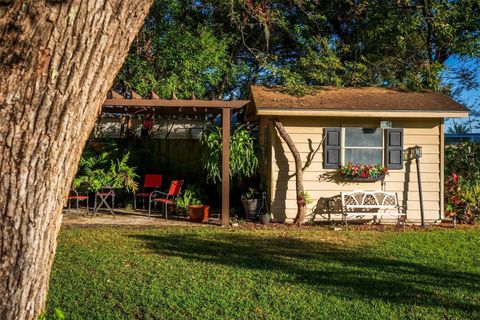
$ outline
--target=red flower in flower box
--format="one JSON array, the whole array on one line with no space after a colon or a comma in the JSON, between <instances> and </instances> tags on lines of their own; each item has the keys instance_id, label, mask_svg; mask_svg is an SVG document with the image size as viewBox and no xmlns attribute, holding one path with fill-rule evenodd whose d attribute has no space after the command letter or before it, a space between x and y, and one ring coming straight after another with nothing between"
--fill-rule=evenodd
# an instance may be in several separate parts
<instances>
[{"instance_id":1,"label":"red flower in flower box","mask_svg":"<svg viewBox=\"0 0 480 320\"><path fill-rule=\"evenodd\" d=\"M388 174L388 168L387 168L380 164L374 164L376 165L368 164L353 164L350 162L345 165L341 167L339 171L348 179L369 181L380 180L384 178L384 176Z\"/></svg>"}]
</instances>

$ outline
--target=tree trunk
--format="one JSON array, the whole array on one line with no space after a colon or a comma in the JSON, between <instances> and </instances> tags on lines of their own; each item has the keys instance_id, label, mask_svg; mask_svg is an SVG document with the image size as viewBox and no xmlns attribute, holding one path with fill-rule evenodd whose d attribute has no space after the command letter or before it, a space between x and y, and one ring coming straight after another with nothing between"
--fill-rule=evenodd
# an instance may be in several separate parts
<instances>
[{"instance_id":1,"label":"tree trunk","mask_svg":"<svg viewBox=\"0 0 480 320\"><path fill-rule=\"evenodd\" d=\"M56 239L61 222L62 209L81 154L108 91L151 4L151 0L1 0L0 8L0 249L0 319L35 319L44 307L50 272L56 246Z\"/></svg>"},{"instance_id":2,"label":"tree trunk","mask_svg":"<svg viewBox=\"0 0 480 320\"><path fill-rule=\"evenodd\" d=\"M279 133L280 137L284 140L291 152L294 158L295 164L296 189L297 207L297 212L296 216L293 223L300 226L304 221L306 214L306 202L304 189L303 182L303 173L304 171L300 154L288 133L286 131L282 123L278 120L272 120Z\"/></svg>"}]
</instances>

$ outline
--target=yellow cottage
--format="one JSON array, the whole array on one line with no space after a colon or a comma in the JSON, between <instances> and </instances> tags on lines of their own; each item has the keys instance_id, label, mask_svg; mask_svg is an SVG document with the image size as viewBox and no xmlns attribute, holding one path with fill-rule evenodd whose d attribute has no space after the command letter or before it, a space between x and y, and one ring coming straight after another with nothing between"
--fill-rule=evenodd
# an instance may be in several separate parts
<instances>
[{"instance_id":1,"label":"yellow cottage","mask_svg":"<svg viewBox=\"0 0 480 320\"><path fill-rule=\"evenodd\" d=\"M247 120L259 123L259 141L263 148L262 174L263 184L268 193L270 212L277 221L291 222L296 214L295 165L293 155L279 135L271 120L276 119L280 121L298 149L304 165L309 164L303 175L305 190L312 200L307 212L314 220L342 218L340 193L357 190L390 192L397 194L399 203L404 207L408 223L418 223L420 219L419 187L415 160L410 157L413 146L420 145L422 152L420 162L421 184L425 221L430 223L444 218L444 119L467 117L469 110L444 94L428 92L418 93L382 88L341 88L321 87L303 97L287 95L281 87L252 86L250 100L246 114ZM390 170L383 179L361 181L346 179L338 169L349 162L356 164L382 164Z\"/></svg>"}]
</instances>

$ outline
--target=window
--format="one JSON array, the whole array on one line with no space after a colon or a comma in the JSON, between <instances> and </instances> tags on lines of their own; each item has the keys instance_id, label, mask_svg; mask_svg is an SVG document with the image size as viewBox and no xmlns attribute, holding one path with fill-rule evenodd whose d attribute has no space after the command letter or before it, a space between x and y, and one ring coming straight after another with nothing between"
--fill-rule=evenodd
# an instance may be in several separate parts
<instances>
[{"instance_id":1,"label":"window","mask_svg":"<svg viewBox=\"0 0 480 320\"><path fill-rule=\"evenodd\" d=\"M381 128L343 128L343 136L344 138L342 148L343 155L342 158L342 163L345 164L349 162L356 164L376 164L383 163L383 133Z\"/></svg>"},{"instance_id":2,"label":"window","mask_svg":"<svg viewBox=\"0 0 480 320\"><path fill-rule=\"evenodd\" d=\"M343 164L350 162L357 164L383 164L390 169L400 170L403 169L403 128L391 128L387 129L373 128L345 127L341 128L327 127L324 131L323 156L323 165L324 169L338 169Z\"/></svg>"}]
</instances>

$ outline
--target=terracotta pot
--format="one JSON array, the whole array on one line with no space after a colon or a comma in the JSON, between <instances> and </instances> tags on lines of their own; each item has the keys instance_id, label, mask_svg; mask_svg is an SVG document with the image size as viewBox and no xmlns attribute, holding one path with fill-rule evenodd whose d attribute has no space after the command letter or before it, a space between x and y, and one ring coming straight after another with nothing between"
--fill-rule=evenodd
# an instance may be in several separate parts
<instances>
[{"instance_id":1,"label":"terracotta pot","mask_svg":"<svg viewBox=\"0 0 480 320\"><path fill-rule=\"evenodd\" d=\"M189 217L191 221L204 223L208 221L209 209L210 207L206 205L190 205L189 208Z\"/></svg>"}]
</instances>

